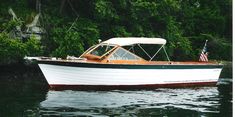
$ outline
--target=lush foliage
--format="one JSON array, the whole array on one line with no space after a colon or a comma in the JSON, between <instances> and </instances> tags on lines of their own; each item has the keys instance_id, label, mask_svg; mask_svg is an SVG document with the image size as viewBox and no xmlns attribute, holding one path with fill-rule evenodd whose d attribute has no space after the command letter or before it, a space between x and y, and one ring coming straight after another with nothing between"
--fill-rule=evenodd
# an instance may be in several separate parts
<instances>
[{"instance_id":1,"label":"lush foliage","mask_svg":"<svg viewBox=\"0 0 235 117\"><path fill-rule=\"evenodd\" d=\"M66 26L66 24L62 27L64 28L59 28L57 27L52 29L50 35L52 38L52 40L56 46L55 45L55 49L52 51L52 55L60 57L65 57L68 55L72 55L79 56L84 51L84 47L89 47L96 43L97 43L97 39L99 38L99 32L97 28L96 24L95 24L88 20L90 19L79 19L78 21L74 22L74 24L70 27ZM49 46L51 45L47 45L45 46Z\"/></svg>"},{"instance_id":2,"label":"lush foliage","mask_svg":"<svg viewBox=\"0 0 235 117\"><path fill-rule=\"evenodd\" d=\"M40 41L33 38L30 38L27 42L23 42L20 40L16 38L11 38L7 33L3 32L1 33L0 34L0 64L7 64L20 62L23 58L23 57L28 56L37 56L42 54L42 50L41 46Z\"/></svg>"},{"instance_id":3,"label":"lush foliage","mask_svg":"<svg viewBox=\"0 0 235 117\"><path fill-rule=\"evenodd\" d=\"M170 0L109 0L111 1L103 0L41 0L41 11L40 24L46 31L46 33L41 41L41 47L39 47L39 42L32 41L22 42L16 39L10 39L7 33L11 32L14 26L24 26L38 11L36 7L36 0L3 0L0 12L1 17L0 20L1 26L0 31L2 31L1 36L1 59L4 63L2 56L9 57L16 57L20 58L27 54L38 55L36 54L43 46L43 54L46 56L51 56L64 57L68 55L72 55L79 56L85 49L94 44L100 39L105 40L114 37L126 37L130 36L137 37L161 37L167 39L168 43L166 48L170 56L174 60L197 60L200 52L204 44L205 40L208 40L209 59L220 60L232 60L232 0L186 0L182 1ZM10 6L14 9L19 18L21 16L21 22L13 22L7 11ZM14 49L21 48L20 51L14 53ZM8 44L3 45L2 43L12 43L12 47ZM4 51L9 51L6 55ZM11 53L13 55L7 55Z\"/></svg>"}]
</instances>

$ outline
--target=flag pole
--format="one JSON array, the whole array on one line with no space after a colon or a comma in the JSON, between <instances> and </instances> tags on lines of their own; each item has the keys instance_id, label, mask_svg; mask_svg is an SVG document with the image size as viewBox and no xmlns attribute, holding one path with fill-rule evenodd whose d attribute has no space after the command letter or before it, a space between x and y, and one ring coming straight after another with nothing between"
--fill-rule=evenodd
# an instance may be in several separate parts
<instances>
[{"instance_id":1,"label":"flag pole","mask_svg":"<svg viewBox=\"0 0 235 117\"><path fill-rule=\"evenodd\" d=\"M208 40L207 39L202 50L202 53L207 44Z\"/></svg>"},{"instance_id":2,"label":"flag pole","mask_svg":"<svg viewBox=\"0 0 235 117\"><path fill-rule=\"evenodd\" d=\"M207 39L204 45L204 48L207 44L208 40Z\"/></svg>"},{"instance_id":3,"label":"flag pole","mask_svg":"<svg viewBox=\"0 0 235 117\"><path fill-rule=\"evenodd\" d=\"M206 41L200 55L199 60L200 61L208 61L207 55L207 51L206 48L208 40L206 40Z\"/></svg>"}]
</instances>

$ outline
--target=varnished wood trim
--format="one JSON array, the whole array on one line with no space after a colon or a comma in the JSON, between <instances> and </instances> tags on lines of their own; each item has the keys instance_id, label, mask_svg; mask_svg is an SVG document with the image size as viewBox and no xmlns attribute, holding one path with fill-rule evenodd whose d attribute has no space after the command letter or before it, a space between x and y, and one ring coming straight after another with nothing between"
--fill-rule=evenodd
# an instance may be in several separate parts
<instances>
[{"instance_id":1,"label":"varnished wood trim","mask_svg":"<svg viewBox=\"0 0 235 117\"><path fill-rule=\"evenodd\" d=\"M42 60L37 62L40 64L49 64L54 65L67 66L78 67L95 68L103 68L120 69L210 69L223 68L223 65L213 64L115 64L109 63L111 64L105 63L99 63L101 62L96 63L80 62L62 61L44 61Z\"/></svg>"}]
</instances>

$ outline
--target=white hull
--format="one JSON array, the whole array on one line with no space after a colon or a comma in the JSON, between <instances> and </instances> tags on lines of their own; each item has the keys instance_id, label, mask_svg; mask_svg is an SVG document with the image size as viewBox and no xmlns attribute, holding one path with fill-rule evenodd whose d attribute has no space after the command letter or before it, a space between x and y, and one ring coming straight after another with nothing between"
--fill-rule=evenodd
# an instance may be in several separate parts
<instances>
[{"instance_id":1,"label":"white hull","mask_svg":"<svg viewBox=\"0 0 235 117\"><path fill-rule=\"evenodd\" d=\"M82 67L64 66L58 65L42 64L38 64L43 73L47 81L50 86L57 85L95 85L109 86L132 85L153 85L158 84L162 85L167 84L181 84L194 83L217 82L222 69L223 68L214 68L202 69L198 68L192 69L130 69L108 68L94 68Z\"/></svg>"}]
</instances>

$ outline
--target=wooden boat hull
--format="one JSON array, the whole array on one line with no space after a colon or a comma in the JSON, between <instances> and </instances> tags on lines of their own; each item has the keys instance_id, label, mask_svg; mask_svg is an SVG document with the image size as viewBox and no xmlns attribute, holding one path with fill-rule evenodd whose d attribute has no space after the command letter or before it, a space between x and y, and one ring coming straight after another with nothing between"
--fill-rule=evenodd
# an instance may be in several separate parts
<instances>
[{"instance_id":1,"label":"wooden boat hull","mask_svg":"<svg viewBox=\"0 0 235 117\"><path fill-rule=\"evenodd\" d=\"M43 73L47 81L51 88L78 88L85 89L95 88L99 89L108 88L115 89L142 88L172 87L184 86L207 85L215 85L218 81L223 65L133 65L111 64L84 63L62 62L48 62L43 62L39 62L39 66Z\"/></svg>"}]
</instances>

